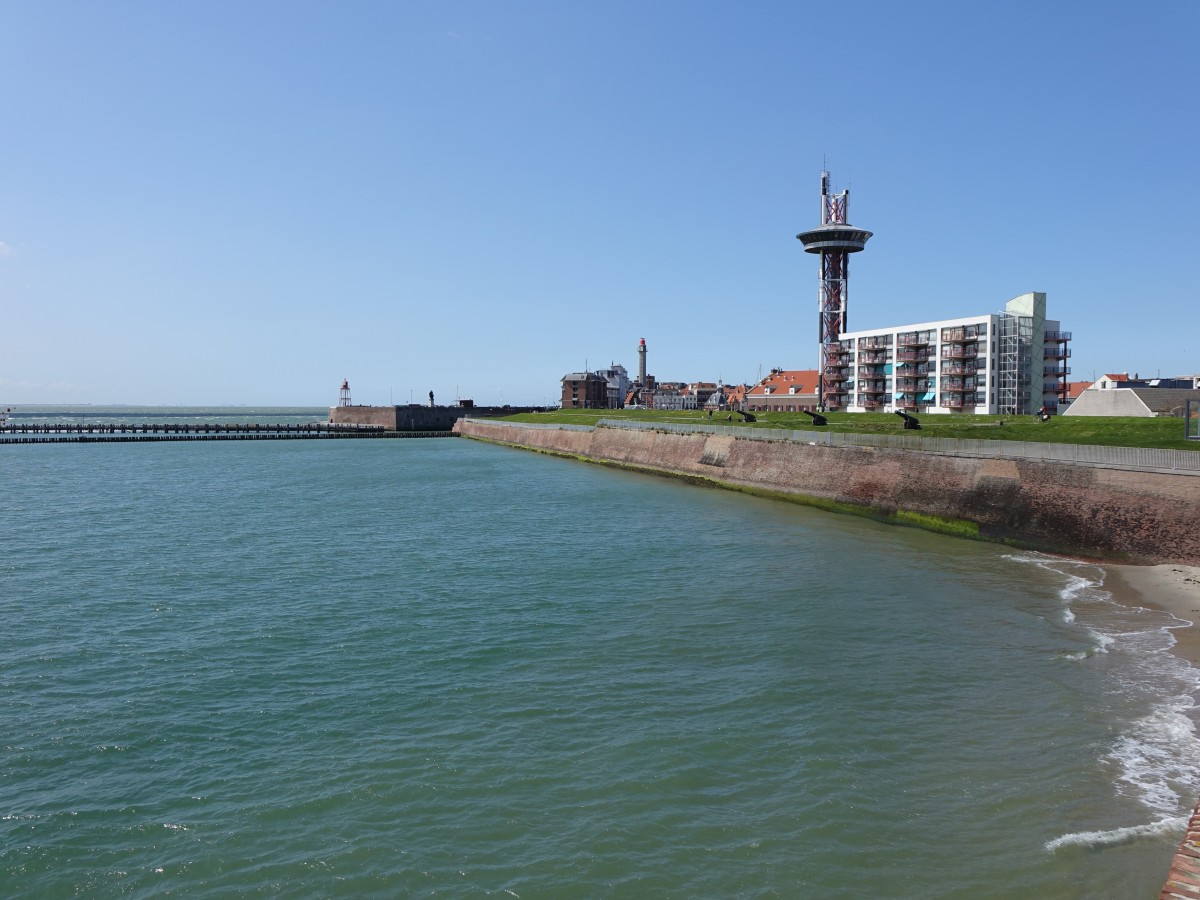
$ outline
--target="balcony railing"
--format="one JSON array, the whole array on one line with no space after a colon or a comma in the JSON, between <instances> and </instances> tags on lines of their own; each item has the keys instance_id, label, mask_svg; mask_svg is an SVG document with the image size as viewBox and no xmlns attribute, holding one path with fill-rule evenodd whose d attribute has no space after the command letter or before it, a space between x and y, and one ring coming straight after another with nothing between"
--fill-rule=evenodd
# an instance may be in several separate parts
<instances>
[{"instance_id":1,"label":"balcony railing","mask_svg":"<svg viewBox=\"0 0 1200 900\"><path fill-rule=\"evenodd\" d=\"M943 345L941 355L942 359L973 359L978 357L979 353L978 347L973 344L964 344L960 345Z\"/></svg>"},{"instance_id":2,"label":"balcony railing","mask_svg":"<svg viewBox=\"0 0 1200 900\"><path fill-rule=\"evenodd\" d=\"M1072 333L1064 331L1046 331L1043 339L1047 342L1056 341L1068 341L1072 340Z\"/></svg>"},{"instance_id":3,"label":"balcony railing","mask_svg":"<svg viewBox=\"0 0 1200 900\"><path fill-rule=\"evenodd\" d=\"M941 340L944 342L953 342L974 341L986 336L986 326L975 325L973 326L967 326L951 328L944 328L941 332Z\"/></svg>"}]
</instances>

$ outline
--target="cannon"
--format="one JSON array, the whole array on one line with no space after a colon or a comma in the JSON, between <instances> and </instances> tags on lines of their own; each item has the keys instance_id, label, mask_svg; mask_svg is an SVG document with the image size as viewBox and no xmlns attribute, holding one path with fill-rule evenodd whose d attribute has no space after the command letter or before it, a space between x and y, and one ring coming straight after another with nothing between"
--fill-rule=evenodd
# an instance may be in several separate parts
<instances>
[{"instance_id":1,"label":"cannon","mask_svg":"<svg viewBox=\"0 0 1200 900\"><path fill-rule=\"evenodd\" d=\"M913 416L901 410L896 410L895 414L902 417L904 421L903 429L910 430L920 430L921 426L919 420Z\"/></svg>"},{"instance_id":2,"label":"cannon","mask_svg":"<svg viewBox=\"0 0 1200 900\"><path fill-rule=\"evenodd\" d=\"M811 417L813 426L823 426L827 425L827 418L823 415L807 410L802 410L800 411Z\"/></svg>"},{"instance_id":3,"label":"cannon","mask_svg":"<svg viewBox=\"0 0 1200 900\"><path fill-rule=\"evenodd\" d=\"M748 412L738 410L737 413L741 416L743 421L749 423L756 422L756 417L752 414Z\"/></svg>"}]
</instances>

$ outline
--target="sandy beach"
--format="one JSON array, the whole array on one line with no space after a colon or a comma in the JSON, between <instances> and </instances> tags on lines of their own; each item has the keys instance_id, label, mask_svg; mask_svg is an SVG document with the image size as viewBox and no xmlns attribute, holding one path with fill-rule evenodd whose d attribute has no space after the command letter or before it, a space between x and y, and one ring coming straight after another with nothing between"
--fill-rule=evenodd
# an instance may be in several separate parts
<instances>
[{"instance_id":1,"label":"sandy beach","mask_svg":"<svg viewBox=\"0 0 1200 900\"><path fill-rule=\"evenodd\" d=\"M1172 650L1195 666L1200 667L1200 630L1195 623L1200 623L1200 566L1164 564L1154 566L1108 565L1105 587L1111 590L1114 599L1120 602L1163 610L1194 624L1190 627L1177 629L1173 632L1178 644Z\"/></svg>"}]
</instances>

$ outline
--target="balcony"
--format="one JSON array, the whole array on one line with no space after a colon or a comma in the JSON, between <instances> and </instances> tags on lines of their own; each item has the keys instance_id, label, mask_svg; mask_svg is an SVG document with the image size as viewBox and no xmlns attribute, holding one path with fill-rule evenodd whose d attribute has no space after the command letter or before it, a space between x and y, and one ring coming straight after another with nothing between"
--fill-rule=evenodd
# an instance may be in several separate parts
<instances>
[{"instance_id":1,"label":"balcony","mask_svg":"<svg viewBox=\"0 0 1200 900\"><path fill-rule=\"evenodd\" d=\"M960 396L944 396L940 403L941 408L961 409L963 406L963 398Z\"/></svg>"},{"instance_id":2,"label":"balcony","mask_svg":"<svg viewBox=\"0 0 1200 900\"><path fill-rule=\"evenodd\" d=\"M928 349L918 350L913 350L902 350L897 352L896 357L897 361L912 362L920 362L927 361L930 357L930 353Z\"/></svg>"},{"instance_id":3,"label":"balcony","mask_svg":"<svg viewBox=\"0 0 1200 900\"><path fill-rule=\"evenodd\" d=\"M872 351L868 352L859 352L859 363L885 363L890 361L890 353L885 351Z\"/></svg>"},{"instance_id":4,"label":"balcony","mask_svg":"<svg viewBox=\"0 0 1200 900\"><path fill-rule=\"evenodd\" d=\"M871 337L858 339L858 349L861 351L865 349L890 349L892 345L890 336L886 337L875 336L877 337Z\"/></svg>"},{"instance_id":5,"label":"balcony","mask_svg":"<svg viewBox=\"0 0 1200 900\"><path fill-rule=\"evenodd\" d=\"M987 337L986 325L973 325L951 328L943 328L941 334L941 339L944 343L948 342L952 343L956 342L973 341Z\"/></svg>"},{"instance_id":6,"label":"balcony","mask_svg":"<svg viewBox=\"0 0 1200 900\"><path fill-rule=\"evenodd\" d=\"M1043 359L1065 359L1071 357L1072 353L1071 349L1063 345L1057 345L1053 346L1047 346L1044 350Z\"/></svg>"},{"instance_id":7,"label":"balcony","mask_svg":"<svg viewBox=\"0 0 1200 900\"><path fill-rule=\"evenodd\" d=\"M927 346L933 342L930 334L918 333L899 334L897 342L899 347L918 347Z\"/></svg>"},{"instance_id":8,"label":"balcony","mask_svg":"<svg viewBox=\"0 0 1200 900\"><path fill-rule=\"evenodd\" d=\"M1065 376L1071 374L1071 368L1068 366L1044 366L1043 372L1044 376Z\"/></svg>"},{"instance_id":9,"label":"balcony","mask_svg":"<svg viewBox=\"0 0 1200 900\"><path fill-rule=\"evenodd\" d=\"M1072 333L1063 331L1047 331L1044 335L1044 341L1049 342L1068 341L1072 340Z\"/></svg>"},{"instance_id":10,"label":"balcony","mask_svg":"<svg viewBox=\"0 0 1200 900\"><path fill-rule=\"evenodd\" d=\"M968 344L943 346L941 356L944 359L974 359L978 357L979 353L978 346L973 343Z\"/></svg>"}]
</instances>

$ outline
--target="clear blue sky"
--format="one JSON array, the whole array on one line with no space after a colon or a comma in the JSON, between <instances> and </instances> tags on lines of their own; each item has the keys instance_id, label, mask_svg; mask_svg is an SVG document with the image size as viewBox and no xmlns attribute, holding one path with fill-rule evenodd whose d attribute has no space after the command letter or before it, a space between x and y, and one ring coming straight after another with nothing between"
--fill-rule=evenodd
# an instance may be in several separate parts
<instances>
[{"instance_id":1,"label":"clear blue sky","mask_svg":"<svg viewBox=\"0 0 1200 900\"><path fill-rule=\"evenodd\" d=\"M850 329L990 313L1023 291L1047 291L1049 315L1074 333L1073 381L1108 372L1200 373L1198 290L1200 3L694 2L80 2L2 0L0 36L0 403L334 404L343 377L360 403L471 397L478 403L554 401L563 373L616 361L635 372L637 339L647 338L651 372L662 379L753 381L762 370L816 366L818 265L793 236L818 223L818 175L826 159L836 188L851 187L850 222L876 234L851 265Z\"/></svg>"}]
</instances>

